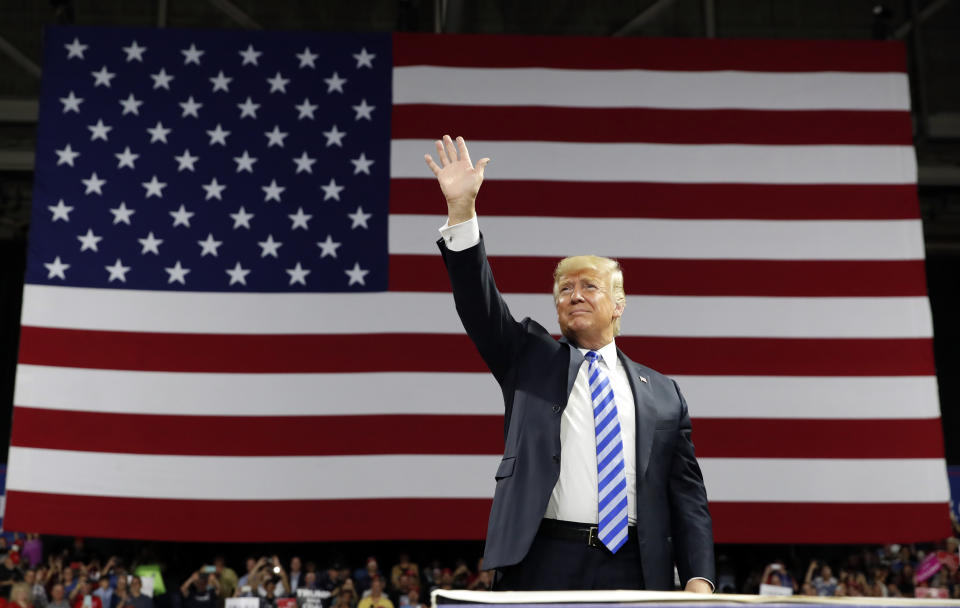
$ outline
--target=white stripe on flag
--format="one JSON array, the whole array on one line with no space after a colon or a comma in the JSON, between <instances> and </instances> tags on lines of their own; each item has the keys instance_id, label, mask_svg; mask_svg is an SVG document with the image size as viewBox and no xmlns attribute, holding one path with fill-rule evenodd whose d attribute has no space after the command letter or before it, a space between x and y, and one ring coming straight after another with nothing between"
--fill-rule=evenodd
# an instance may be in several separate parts
<instances>
[{"instance_id":1,"label":"white stripe on flag","mask_svg":"<svg viewBox=\"0 0 960 608\"><path fill-rule=\"evenodd\" d=\"M466 415L503 415L502 394L489 373L450 373L274 374L190 373L103 370L29 365L18 365L14 403L15 405L69 411L173 415L270 416L309 416L409 414ZM778 377L756 376L676 376L694 418L927 419L940 417L936 377ZM438 394L459 394L458 400L435 400Z\"/></svg>"},{"instance_id":2,"label":"white stripe on flag","mask_svg":"<svg viewBox=\"0 0 960 608\"><path fill-rule=\"evenodd\" d=\"M697 220L620 218L602 219L482 216L479 221L488 255L500 255L560 258L578 253L591 253L621 258L787 260L922 260L925 254L921 220ZM389 249L391 254L437 255L436 239L443 220L439 215L391 215L389 230Z\"/></svg>"},{"instance_id":3,"label":"white stripe on flag","mask_svg":"<svg viewBox=\"0 0 960 608\"><path fill-rule=\"evenodd\" d=\"M249 500L282 500L427 497L444 498L491 498L495 485L493 475L501 456L411 455L290 457L227 457L139 455L11 447L7 483L8 490L70 494L159 498ZM700 458L711 501L881 503L945 502L949 500L943 459L756 459ZM77 470L104 473L92 476L76 475Z\"/></svg>"},{"instance_id":4,"label":"white stripe on flag","mask_svg":"<svg viewBox=\"0 0 960 608\"><path fill-rule=\"evenodd\" d=\"M812 110L846 109L853 110L910 110L910 101L907 75L902 73L807 72L784 73L731 71L580 70L539 68L489 68L407 66L394 69L393 99L395 104L481 105L496 106L635 107L690 109L732 108L737 109Z\"/></svg>"},{"instance_id":5,"label":"white stripe on flag","mask_svg":"<svg viewBox=\"0 0 960 608\"><path fill-rule=\"evenodd\" d=\"M98 330L191 333L284 334L352 334L389 333L460 334L464 331L449 293L388 292L369 294L248 294L197 292L127 291L28 285L25 289L22 322L26 326ZM825 338L928 338L933 332L928 300L924 297L843 298L645 296L628 296L622 336L649 336ZM550 324L556 313L551 295L546 294L509 294L504 296L516 318L530 317ZM642 275L628 278L642 283Z\"/></svg>"},{"instance_id":6,"label":"white stripe on flag","mask_svg":"<svg viewBox=\"0 0 960 608\"><path fill-rule=\"evenodd\" d=\"M907 184L917 182L917 167L914 149L910 146L884 145L805 145L799 146L722 144L582 143L470 140L471 158L491 157L492 161L486 175L490 180L501 179L598 182L738 183L776 184ZM391 141L391 178L423 178L431 175L423 160L424 151L434 150L431 139L396 139ZM616 201L583 201L590 205L604 204L617 205ZM549 203L545 201L544 213L549 213Z\"/></svg>"}]
</instances>

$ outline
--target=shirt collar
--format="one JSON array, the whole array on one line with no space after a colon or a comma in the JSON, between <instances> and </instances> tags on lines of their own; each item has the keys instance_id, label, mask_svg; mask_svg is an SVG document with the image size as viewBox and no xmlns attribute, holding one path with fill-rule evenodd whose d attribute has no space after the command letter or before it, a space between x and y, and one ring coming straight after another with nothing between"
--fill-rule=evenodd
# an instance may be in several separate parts
<instances>
[{"instance_id":1,"label":"shirt collar","mask_svg":"<svg viewBox=\"0 0 960 608\"><path fill-rule=\"evenodd\" d=\"M615 340L612 340L611 342L597 350L596 351L603 360L608 370L613 371L617 370L618 360L618 355ZM590 349L582 348L577 349L584 355L591 350Z\"/></svg>"}]
</instances>

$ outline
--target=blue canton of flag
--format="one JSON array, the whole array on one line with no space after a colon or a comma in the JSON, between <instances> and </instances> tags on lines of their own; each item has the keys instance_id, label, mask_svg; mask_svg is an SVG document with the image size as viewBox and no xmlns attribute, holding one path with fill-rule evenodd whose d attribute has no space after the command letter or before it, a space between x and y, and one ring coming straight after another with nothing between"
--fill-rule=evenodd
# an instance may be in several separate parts
<instances>
[{"instance_id":1,"label":"blue canton of flag","mask_svg":"<svg viewBox=\"0 0 960 608\"><path fill-rule=\"evenodd\" d=\"M27 282L37 284L160 290L223 291L378 291L387 289L391 47L389 35L77 28L49 28L40 114Z\"/></svg>"}]
</instances>

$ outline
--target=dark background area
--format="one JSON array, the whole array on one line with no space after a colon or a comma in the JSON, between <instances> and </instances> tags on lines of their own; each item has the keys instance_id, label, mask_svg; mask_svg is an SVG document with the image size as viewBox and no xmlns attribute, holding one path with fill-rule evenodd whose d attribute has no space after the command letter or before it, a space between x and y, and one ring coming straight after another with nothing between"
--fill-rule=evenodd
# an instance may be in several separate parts
<instances>
[{"instance_id":1,"label":"dark background area","mask_svg":"<svg viewBox=\"0 0 960 608\"><path fill-rule=\"evenodd\" d=\"M18 331L32 188L32 160L44 25L60 23L154 27L247 28L342 31L404 31L565 35L849 39L902 39L909 58L919 176L920 205L926 242L927 277L935 335L935 348L947 463L960 466L960 207L960 34L960 1L954 0L647 0L586 2L571 0L324 0L0 0L0 40L16 52L0 54L0 453L5 454L9 440ZM357 568L369 554L379 556L382 568L390 568L399 552L409 552L422 566L436 558L449 566L460 556L473 566L482 549L482 542L426 542L334 543L272 546L92 541L89 547L104 556L118 552L132 558L148 546L171 568L167 587L177 587L189 573L221 552L241 575L244 556L279 553L285 559L294 554L322 565L338 557ZM802 570L810 558L849 555L852 547L778 546L722 546L717 551L737 564L764 563L780 556ZM70 539L46 538L49 549L70 544Z\"/></svg>"}]
</instances>

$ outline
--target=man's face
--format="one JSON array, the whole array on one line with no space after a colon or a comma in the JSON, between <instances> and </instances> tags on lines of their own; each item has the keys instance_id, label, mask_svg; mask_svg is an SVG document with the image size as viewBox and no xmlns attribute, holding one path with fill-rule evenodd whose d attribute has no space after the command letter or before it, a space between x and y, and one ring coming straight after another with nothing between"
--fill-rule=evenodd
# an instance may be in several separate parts
<instances>
[{"instance_id":1,"label":"man's face","mask_svg":"<svg viewBox=\"0 0 960 608\"><path fill-rule=\"evenodd\" d=\"M64 599L64 586L60 584L55 584L51 591L51 596L54 601L58 601Z\"/></svg>"},{"instance_id":2,"label":"man's face","mask_svg":"<svg viewBox=\"0 0 960 608\"><path fill-rule=\"evenodd\" d=\"M300 571L301 567L301 561L299 557L293 557L291 560L291 570L297 572L295 571Z\"/></svg>"},{"instance_id":3,"label":"man's face","mask_svg":"<svg viewBox=\"0 0 960 608\"><path fill-rule=\"evenodd\" d=\"M24 579L26 583L31 585L35 583L36 577L36 572L31 569L26 571Z\"/></svg>"},{"instance_id":4,"label":"man's face","mask_svg":"<svg viewBox=\"0 0 960 608\"><path fill-rule=\"evenodd\" d=\"M130 584L130 585L132 592L139 595L141 588L141 583L139 579L133 579Z\"/></svg>"},{"instance_id":5,"label":"man's face","mask_svg":"<svg viewBox=\"0 0 960 608\"><path fill-rule=\"evenodd\" d=\"M610 283L610 277L597 270L588 268L559 276L558 283L558 295L556 304L559 324L563 335L580 346L598 348L612 341L614 337L614 321L622 315L623 307L614 301Z\"/></svg>"}]
</instances>

